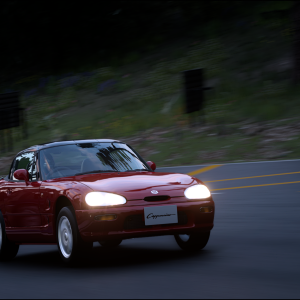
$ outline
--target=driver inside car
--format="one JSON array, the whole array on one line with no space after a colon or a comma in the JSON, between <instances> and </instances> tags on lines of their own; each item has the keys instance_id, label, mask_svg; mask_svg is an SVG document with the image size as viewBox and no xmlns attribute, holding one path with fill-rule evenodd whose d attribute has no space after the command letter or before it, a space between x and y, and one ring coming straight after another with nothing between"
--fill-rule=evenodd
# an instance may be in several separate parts
<instances>
[{"instance_id":1,"label":"driver inside car","mask_svg":"<svg viewBox=\"0 0 300 300\"><path fill-rule=\"evenodd\" d=\"M41 162L43 162L41 165L41 169L43 177L47 180L47 179L51 179L52 176L49 176L54 174L53 170L55 169L55 164L53 158L50 153L45 153L43 150L41 153Z\"/></svg>"}]
</instances>

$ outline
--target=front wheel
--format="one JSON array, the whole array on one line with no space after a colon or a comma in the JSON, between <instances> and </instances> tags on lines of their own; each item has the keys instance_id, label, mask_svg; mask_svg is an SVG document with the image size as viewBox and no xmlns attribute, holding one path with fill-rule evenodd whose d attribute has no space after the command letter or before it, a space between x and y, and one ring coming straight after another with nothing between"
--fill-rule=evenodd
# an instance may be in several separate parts
<instances>
[{"instance_id":1,"label":"front wheel","mask_svg":"<svg viewBox=\"0 0 300 300\"><path fill-rule=\"evenodd\" d=\"M71 207L63 207L59 213L57 219L57 232L58 246L59 252L61 257L64 262L70 265L77 263L82 256L89 250L91 250L93 243L86 243L82 241L78 228L76 220L72 212Z\"/></svg>"},{"instance_id":2,"label":"front wheel","mask_svg":"<svg viewBox=\"0 0 300 300\"><path fill-rule=\"evenodd\" d=\"M176 241L180 248L187 251L197 251L203 249L206 245L208 241L210 236L210 232L206 232L204 233L200 233L184 234L180 234L174 235Z\"/></svg>"},{"instance_id":3,"label":"front wheel","mask_svg":"<svg viewBox=\"0 0 300 300\"><path fill-rule=\"evenodd\" d=\"M20 246L8 240L6 235L4 218L3 217L2 213L0 211L0 261L5 261L12 260L17 254Z\"/></svg>"}]
</instances>

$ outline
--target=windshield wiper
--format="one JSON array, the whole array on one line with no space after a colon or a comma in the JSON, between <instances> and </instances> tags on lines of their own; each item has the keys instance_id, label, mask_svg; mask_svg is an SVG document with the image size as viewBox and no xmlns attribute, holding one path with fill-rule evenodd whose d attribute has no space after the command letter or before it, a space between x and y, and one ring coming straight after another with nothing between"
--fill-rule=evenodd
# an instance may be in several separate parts
<instances>
[{"instance_id":1,"label":"windshield wiper","mask_svg":"<svg viewBox=\"0 0 300 300\"><path fill-rule=\"evenodd\" d=\"M128 172L141 171L145 171L149 172L149 170L145 169L135 169L133 170L126 170L123 172Z\"/></svg>"},{"instance_id":2,"label":"windshield wiper","mask_svg":"<svg viewBox=\"0 0 300 300\"><path fill-rule=\"evenodd\" d=\"M110 170L94 170L92 171L84 172L80 173L76 173L74 176L87 174L98 173L112 172L116 172L118 171Z\"/></svg>"},{"instance_id":3,"label":"windshield wiper","mask_svg":"<svg viewBox=\"0 0 300 300\"><path fill-rule=\"evenodd\" d=\"M143 171L149 172L149 170L145 169L136 169L132 170L119 171L111 170L96 170L85 172L79 173L77 173L73 176L88 174L98 173L113 172L128 172Z\"/></svg>"}]
</instances>

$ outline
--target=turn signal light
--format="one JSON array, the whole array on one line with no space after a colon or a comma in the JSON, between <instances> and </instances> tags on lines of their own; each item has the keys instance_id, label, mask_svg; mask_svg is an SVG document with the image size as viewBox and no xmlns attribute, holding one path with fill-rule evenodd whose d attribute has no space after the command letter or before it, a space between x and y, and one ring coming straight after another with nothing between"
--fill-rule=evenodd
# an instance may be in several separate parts
<instances>
[{"instance_id":1,"label":"turn signal light","mask_svg":"<svg viewBox=\"0 0 300 300\"><path fill-rule=\"evenodd\" d=\"M205 213L209 213L213 211L213 207L201 207L200 210L200 212Z\"/></svg>"},{"instance_id":2,"label":"turn signal light","mask_svg":"<svg viewBox=\"0 0 300 300\"><path fill-rule=\"evenodd\" d=\"M100 221L111 221L116 219L118 217L114 214L109 214L111 215L99 215L95 217L95 220Z\"/></svg>"}]
</instances>

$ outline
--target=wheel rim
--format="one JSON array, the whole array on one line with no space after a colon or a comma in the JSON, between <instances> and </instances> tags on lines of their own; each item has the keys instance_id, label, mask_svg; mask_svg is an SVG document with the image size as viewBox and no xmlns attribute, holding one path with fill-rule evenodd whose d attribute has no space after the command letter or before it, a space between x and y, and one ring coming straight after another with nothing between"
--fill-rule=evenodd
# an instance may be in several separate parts
<instances>
[{"instance_id":1,"label":"wheel rim","mask_svg":"<svg viewBox=\"0 0 300 300\"><path fill-rule=\"evenodd\" d=\"M183 242L187 242L189 240L190 236L191 235L185 234L180 234L179 237Z\"/></svg>"},{"instance_id":2,"label":"wheel rim","mask_svg":"<svg viewBox=\"0 0 300 300\"><path fill-rule=\"evenodd\" d=\"M3 237L2 232L2 226L0 222L0 251L2 247L2 235Z\"/></svg>"},{"instance_id":3,"label":"wheel rim","mask_svg":"<svg viewBox=\"0 0 300 300\"><path fill-rule=\"evenodd\" d=\"M59 221L58 230L58 240L60 249L62 254L65 258L69 258L71 255L73 247L73 238L71 225L67 217L63 216Z\"/></svg>"}]
</instances>

